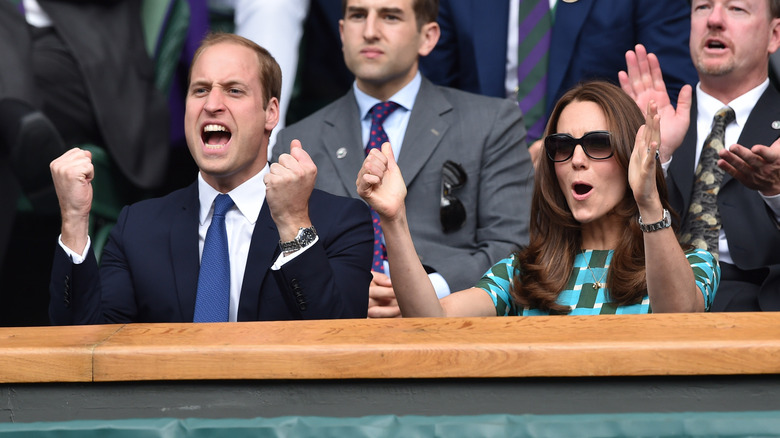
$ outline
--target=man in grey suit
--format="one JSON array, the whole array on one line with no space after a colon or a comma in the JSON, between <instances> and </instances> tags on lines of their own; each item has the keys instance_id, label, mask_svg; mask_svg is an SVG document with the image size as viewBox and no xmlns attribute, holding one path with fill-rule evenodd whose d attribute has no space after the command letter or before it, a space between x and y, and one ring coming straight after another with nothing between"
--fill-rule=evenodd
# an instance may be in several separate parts
<instances>
[{"instance_id":1,"label":"man in grey suit","mask_svg":"<svg viewBox=\"0 0 780 438\"><path fill-rule=\"evenodd\" d=\"M412 236L420 258L427 269L440 297L472 286L496 260L506 256L517 246L527 243L530 198L533 178L533 167L526 146L521 112L514 101L486 97L434 85L419 74L418 58L431 52L441 34L437 22L438 0L343 0L343 18L339 23L345 63L357 78L351 90L335 102L279 133L272 160L288 150L293 139L302 141L318 168L317 188L336 194L358 198L355 182L366 153L365 147L376 132L371 132L372 106L382 102L394 102L399 107L385 118L384 128L408 187L407 208ZM370 293L369 317L398 316L390 277L375 271ZM457 212L462 203L465 219Z\"/></svg>"}]
</instances>

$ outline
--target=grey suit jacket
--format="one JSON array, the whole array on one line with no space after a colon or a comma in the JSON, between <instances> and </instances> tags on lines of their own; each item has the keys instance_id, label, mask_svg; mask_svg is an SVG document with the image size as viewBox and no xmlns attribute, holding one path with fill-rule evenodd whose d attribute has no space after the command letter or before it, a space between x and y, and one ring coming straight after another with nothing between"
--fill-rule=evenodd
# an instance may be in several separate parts
<instances>
[{"instance_id":1,"label":"grey suit jacket","mask_svg":"<svg viewBox=\"0 0 780 438\"><path fill-rule=\"evenodd\" d=\"M759 304L763 310L780 310L780 230L767 206L757 191L749 189L726 173L723 179L717 201L722 221L722 226L728 240L730 254L734 262L739 268L749 270L760 268L769 268L769 273L761 288ZM674 158L668 170L669 200L684 221L688 211L694 179L694 165L697 137L696 127L697 109L695 94L691 109L691 124L682 145L674 154ZM774 121L780 121L780 94L771 84L760 98L752 110L739 139L739 144L749 147L759 144L769 145L780 136L780 132L772 127Z\"/></svg>"},{"instance_id":2,"label":"grey suit jacket","mask_svg":"<svg viewBox=\"0 0 780 438\"><path fill-rule=\"evenodd\" d=\"M413 108L398 162L408 189L406 204L412 238L422 263L434 269L444 277L453 291L472 287L491 265L510 254L513 249L528 242L528 227L533 180L533 167L525 142L525 132L521 112L513 101L475 95L450 88L435 86L424 78ZM303 120L279 132L271 161L276 161L281 153L288 152L291 139L299 139L318 167L317 188L335 194L357 198L355 179L365 157L361 136L360 117L354 93L351 89L346 95ZM442 166L447 159L461 164L467 173L468 182L453 193L462 201L467 212L466 222L460 230L444 234L439 217Z\"/></svg>"}]
</instances>

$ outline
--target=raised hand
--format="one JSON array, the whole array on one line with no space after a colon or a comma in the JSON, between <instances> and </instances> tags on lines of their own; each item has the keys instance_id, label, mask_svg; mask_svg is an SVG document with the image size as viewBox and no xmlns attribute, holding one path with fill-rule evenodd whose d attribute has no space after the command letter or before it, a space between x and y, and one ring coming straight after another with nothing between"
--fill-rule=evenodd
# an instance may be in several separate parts
<instances>
[{"instance_id":1,"label":"raised hand","mask_svg":"<svg viewBox=\"0 0 780 438\"><path fill-rule=\"evenodd\" d=\"M645 125L641 126L637 133L629 165L629 183L640 211L660 206L660 200L656 182L657 162L656 158L660 143L661 132L660 128L661 122L657 106L654 101L649 101L647 108Z\"/></svg>"},{"instance_id":2,"label":"raised hand","mask_svg":"<svg viewBox=\"0 0 780 438\"><path fill-rule=\"evenodd\" d=\"M647 52L643 45L637 44L634 51L626 52L627 71L620 71L618 76L621 87L637 104L640 110L645 110L651 100L656 103L663 127L660 137L660 156L661 162L667 162L682 142L689 126L692 95L692 87L686 84L679 93L676 110L672 105L664 82L659 61L655 55Z\"/></svg>"},{"instance_id":3,"label":"raised hand","mask_svg":"<svg viewBox=\"0 0 780 438\"><path fill-rule=\"evenodd\" d=\"M88 232L89 216L93 196L92 181L94 177L94 169L91 159L91 152L75 148L68 151L50 163L50 168L61 211L62 223L62 241L64 245L79 254L83 252L88 240Z\"/></svg>"},{"instance_id":4,"label":"raised hand","mask_svg":"<svg viewBox=\"0 0 780 438\"><path fill-rule=\"evenodd\" d=\"M385 218L393 220L405 213L404 201L407 191L400 169L395 161L390 143L386 142L382 145L381 152L375 148L368 154L358 174L356 184L358 193L382 218L384 223Z\"/></svg>"},{"instance_id":5,"label":"raised hand","mask_svg":"<svg viewBox=\"0 0 780 438\"><path fill-rule=\"evenodd\" d=\"M305 152L299 140L292 140L290 148L290 153L281 155L277 163L271 164L269 173L265 175L264 180L266 187L266 198L272 217L278 228L281 240L286 241L294 239L297 235L299 228L311 226L308 210L308 202L316 181L317 169L309 154Z\"/></svg>"},{"instance_id":6,"label":"raised hand","mask_svg":"<svg viewBox=\"0 0 780 438\"><path fill-rule=\"evenodd\" d=\"M780 137L771 146L755 145L749 149L738 144L722 149L719 154L718 166L749 188L758 191L766 196L772 196L780 194Z\"/></svg>"}]
</instances>

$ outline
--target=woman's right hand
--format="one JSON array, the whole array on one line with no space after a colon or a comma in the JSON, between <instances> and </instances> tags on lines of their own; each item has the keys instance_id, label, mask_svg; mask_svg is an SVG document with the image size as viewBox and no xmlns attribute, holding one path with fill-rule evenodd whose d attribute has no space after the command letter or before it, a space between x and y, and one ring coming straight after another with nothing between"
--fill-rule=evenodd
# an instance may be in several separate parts
<instances>
[{"instance_id":1,"label":"woman's right hand","mask_svg":"<svg viewBox=\"0 0 780 438\"><path fill-rule=\"evenodd\" d=\"M358 174L356 182L358 194L384 219L394 220L402 214L404 209L404 201L407 191L400 169L395 161L390 143L385 142L380 150L374 149L368 154Z\"/></svg>"}]
</instances>

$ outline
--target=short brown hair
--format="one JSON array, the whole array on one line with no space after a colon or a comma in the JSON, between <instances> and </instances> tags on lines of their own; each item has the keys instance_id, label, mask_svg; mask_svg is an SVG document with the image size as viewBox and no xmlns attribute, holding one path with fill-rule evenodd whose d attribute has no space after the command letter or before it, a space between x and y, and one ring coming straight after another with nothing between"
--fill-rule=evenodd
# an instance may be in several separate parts
<instances>
[{"instance_id":1,"label":"short brown hair","mask_svg":"<svg viewBox=\"0 0 780 438\"><path fill-rule=\"evenodd\" d=\"M195 53L193 57L188 76L188 87L192 77L192 67L204 50L212 46L222 43L231 43L246 47L252 50L256 53L259 64L260 75L259 79L263 93L263 103L266 108L269 102L272 97L279 99L281 91L282 77L281 68L272 55L264 48L250 40L235 34L220 32L210 32L202 41Z\"/></svg>"},{"instance_id":2,"label":"short brown hair","mask_svg":"<svg viewBox=\"0 0 780 438\"><path fill-rule=\"evenodd\" d=\"M776 18L780 18L780 0L769 0L769 8L771 16L772 19Z\"/></svg>"},{"instance_id":3,"label":"short brown hair","mask_svg":"<svg viewBox=\"0 0 780 438\"><path fill-rule=\"evenodd\" d=\"M436 22L438 16L439 6L439 0L412 0L412 5L418 30L425 24L433 22ZM347 7L349 0L342 0L342 19L346 16Z\"/></svg>"}]
</instances>

